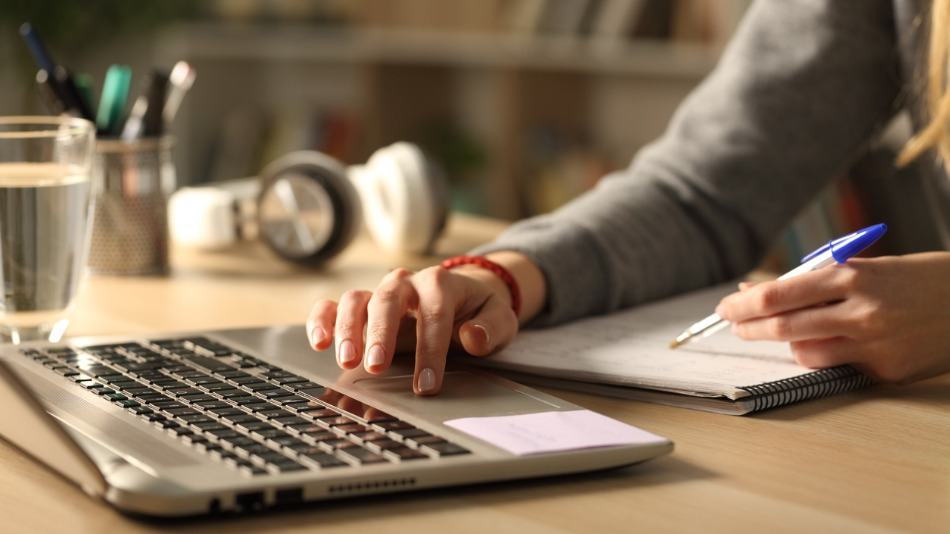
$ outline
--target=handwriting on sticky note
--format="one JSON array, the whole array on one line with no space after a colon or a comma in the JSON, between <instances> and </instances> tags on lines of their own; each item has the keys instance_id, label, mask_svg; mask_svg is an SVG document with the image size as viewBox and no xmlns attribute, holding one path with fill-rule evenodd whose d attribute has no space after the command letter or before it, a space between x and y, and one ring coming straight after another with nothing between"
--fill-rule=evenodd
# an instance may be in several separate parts
<instances>
[{"instance_id":1,"label":"handwriting on sticky note","mask_svg":"<svg viewBox=\"0 0 950 534\"><path fill-rule=\"evenodd\" d=\"M588 410L555 411L509 416L475 417L447 420L444 424L517 455L525 455L622 445L642 444L646 445L668 443L665 438Z\"/></svg>"}]
</instances>

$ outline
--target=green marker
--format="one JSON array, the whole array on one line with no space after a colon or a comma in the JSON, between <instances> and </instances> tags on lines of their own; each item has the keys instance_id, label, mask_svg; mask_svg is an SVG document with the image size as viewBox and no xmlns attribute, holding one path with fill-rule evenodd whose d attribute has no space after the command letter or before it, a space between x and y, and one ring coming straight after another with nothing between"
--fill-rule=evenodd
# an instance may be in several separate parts
<instances>
[{"instance_id":1,"label":"green marker","mask_svg":"<svg viewBox=\"0 0 950 534\"><path fill-rule=\"evenodd\" d=\"M74 78L75 84L84 103L88 109L95 113L95 110L93 96L93 77L87 73L79 73Z\"/></svg>"},{"instance_id":2,"label":"green marker","mask_svg":"<svg viewBox=\"0 0 950 534\"><path fill-rule=\"evenodd\" d=\"M111 65L108 70L103 85L96 121L97 127L100 133L106 135L114 135L118 133L121 117L125 109L129 93L131 78L131 69L124 65Z\"/></svg>"}]
</instances>

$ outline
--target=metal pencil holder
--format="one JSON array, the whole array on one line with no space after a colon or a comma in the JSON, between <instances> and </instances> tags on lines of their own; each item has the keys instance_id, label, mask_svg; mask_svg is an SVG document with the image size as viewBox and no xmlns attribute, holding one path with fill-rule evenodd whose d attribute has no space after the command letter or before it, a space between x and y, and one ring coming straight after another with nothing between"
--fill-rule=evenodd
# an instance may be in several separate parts
<instances>
[{"instance_id":1,"label":"metal pencil holder","mask_svg":"<svg viewBox=\"0 0 950 534\"><path fill-rule=\"evenodd\" d=\"M168 251L167 200L175 186L176 178L171 152L174 143L170 137L129 142L114 140L99 140L96 146L96 159L93 172L94 213L88 266L92 272L100 274L130 275L165 274L169 268Z\"/></svg>"}]
</instances>

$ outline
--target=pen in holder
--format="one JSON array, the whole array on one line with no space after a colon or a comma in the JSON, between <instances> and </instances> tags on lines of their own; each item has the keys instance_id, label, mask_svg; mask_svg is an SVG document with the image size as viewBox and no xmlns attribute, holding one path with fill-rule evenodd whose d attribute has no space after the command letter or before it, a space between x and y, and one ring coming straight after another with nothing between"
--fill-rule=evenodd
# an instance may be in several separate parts
<instances>
[{"instance_id":1,"label":"pen in holder","mask_svg":"<svg viewBox=\"0 0 950 534\"><path fill-rule=\"evenodd\" d=\"M175 186L176 176L171 153L174 143L171 137L141 139L132 141L101 140L96 143L96 155L92 181L95 205L88 266L92 272L100 274L137 275L166 273L169 267L168 254L167 201Z\"/></svg>"}]
</instances>

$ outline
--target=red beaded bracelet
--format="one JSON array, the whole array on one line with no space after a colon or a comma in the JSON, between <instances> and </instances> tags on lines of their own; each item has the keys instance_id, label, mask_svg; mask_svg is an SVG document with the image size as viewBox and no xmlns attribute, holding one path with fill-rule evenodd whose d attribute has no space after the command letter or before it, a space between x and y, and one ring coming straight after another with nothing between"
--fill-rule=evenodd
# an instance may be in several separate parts
<instances>
[{"instance_id":1,"label":"red beaded bracelet","mask_svg":"<svg viewBox=\"0 0 950 534\"><path fill-rule=\"evenodd\" d=\"M463 255L448 258L442 261L439 265L446 269L452 269L464 265L474 265L490 271L499 277L508 287L511 297L511 301L512 308L516 316L520 316L521 304L521 299L520 290L516 280L513 276L505 267L482 256L467 256Z\"/></svg>"}]
</instances>

